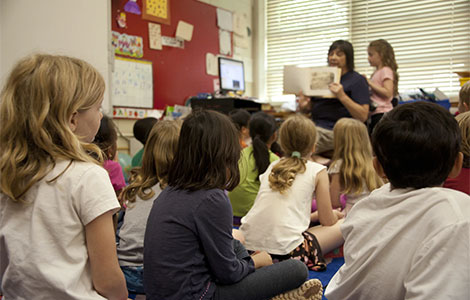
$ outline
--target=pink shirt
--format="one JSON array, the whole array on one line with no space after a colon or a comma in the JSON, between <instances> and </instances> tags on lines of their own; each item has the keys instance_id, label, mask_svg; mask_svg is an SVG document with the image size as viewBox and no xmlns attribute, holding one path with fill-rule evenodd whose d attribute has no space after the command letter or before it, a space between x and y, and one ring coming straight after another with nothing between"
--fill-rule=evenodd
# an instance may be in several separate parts
<instances>
[{"instance_id":1,"label":"pink shirt","mask_svg":"<svg viewBox=\"0 0 470 300\"><path fill-rule=\"evenodd\" d=\"M385 98L380 96L375 92L371 88L371 95L370 99L377 105L377 108L372 114L384 113L392 110L393 106L391 102L394 97ZM372 76L371 79L372 82L384 88L384 82L387 78L393 81L394 75L392 69L388 67L384 67L375 71Z\"/></svg>"},{"instance_id":2,"label":"pink shirt","mask_svg":"<svg viewBox=\"0 0 470 300\"><path fill-rule=\"evenodd\" d=\"M107 170L113 187L115 191L119 191L120 190L126 186L126 183L124 178L123 171L121 165L117 162L110 160L106 160L104 163L103 167Z\"/></svg>"}]
</instances>

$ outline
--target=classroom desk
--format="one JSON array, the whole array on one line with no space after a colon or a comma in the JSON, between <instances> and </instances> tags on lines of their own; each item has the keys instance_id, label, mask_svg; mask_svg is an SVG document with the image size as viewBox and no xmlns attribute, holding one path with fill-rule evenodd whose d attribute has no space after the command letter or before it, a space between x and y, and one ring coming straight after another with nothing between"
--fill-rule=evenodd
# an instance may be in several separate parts
<instances>
[{"instance_id":1,"label":"classroom desk","mask_svg":"<svg viewBox=\"0 0 470 300\"><path fill-rule=\"evenodd\" d=\"M190 99L190 104L193 109L198 108L210 109L221 112L227 114L234 109L246 109L248 112L253 113L261 110L261 104L250 100L239 98L229 97L206 99L199 99L194 97Z\"/></svg>"}]
</instances>

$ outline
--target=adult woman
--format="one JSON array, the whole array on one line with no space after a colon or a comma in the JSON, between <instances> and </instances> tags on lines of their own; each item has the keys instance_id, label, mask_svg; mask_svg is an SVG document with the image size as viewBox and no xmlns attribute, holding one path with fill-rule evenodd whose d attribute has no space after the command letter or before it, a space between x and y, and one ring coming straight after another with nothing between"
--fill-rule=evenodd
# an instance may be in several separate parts
<instances>
[{"instance_id":1,"label":"adult woman","mask_svg":"<svg viewBox=\"0 0 470 300\"><path fill-rule=\"evenodd\" d=\"M334 83L330 84L329 88L336 98L318 98L314 97L310 98L300 94L299 107L302 112L307 113L311 113L311 117L317 126L318 136L317 147L316 153L320 154L333 149L333 128L337 120L344 117L351 117L359 120L364 123L368 118L369 106L369 94L368 85L366 79L358 73L354 71L354 53L352 44L347 41L341 40L337 40L330 46L328 54L328 65L337 67L341 69L341 76L340 83Z\"/></svg>"}]
</instances>

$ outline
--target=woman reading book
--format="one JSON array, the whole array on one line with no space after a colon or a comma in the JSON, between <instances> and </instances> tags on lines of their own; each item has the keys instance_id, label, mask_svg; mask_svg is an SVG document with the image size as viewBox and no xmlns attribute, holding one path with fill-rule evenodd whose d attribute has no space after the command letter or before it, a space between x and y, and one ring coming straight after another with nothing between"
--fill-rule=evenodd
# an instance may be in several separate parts
<instances>
[{"instance_id":1,"label":"woman reading book","mask_svg":"<svg viewBox=\"0 0 470 300\"><path fill-rule=\"evenodd\" d=\"M328 54L328 65L337 67L341 69L341 76L340 83L330 83L329 88L335 98L330 98L308 97L300 93L299 98L299 108L301 112L310 113L312 119L315 123L317 127L318 139L316 149L316 154L327 156L333 149L333 128L337 120L344 117L354 118L362 122L367 121L369 110L369 91L367 82L364 77L354 71L354 53L352 44L347 41L341 40L337 40L330 46Z\"/></svg>"}]
</instances>

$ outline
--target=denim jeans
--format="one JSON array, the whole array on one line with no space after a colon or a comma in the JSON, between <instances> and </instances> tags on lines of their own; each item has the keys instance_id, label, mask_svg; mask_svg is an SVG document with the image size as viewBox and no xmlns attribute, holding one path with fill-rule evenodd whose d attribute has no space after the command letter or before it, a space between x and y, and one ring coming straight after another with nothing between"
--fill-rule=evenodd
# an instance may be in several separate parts
<instances>
[{"instance_id":1,"label":"denim jeans","mask_svg":"<svg viewBox=\"0 0 470 300\"><path fill-rule=\"evenodd\" d=\"M284 292L297 288L308 279L308 270L303 262L296 260L290 259L275 264L257 269L237 283L230 285L217 285L213 298L216 300L237 300L241 299L248 300L254 300L269 299ZM242 244L234 239L234 249L237 257L242 258L248 255L247 251Z\"/></svg>"},{"instance_id":2,"label":"denim jeans","mask_svg":"<svg viewBox=\"0 0 470 300\"><path fill-rule=\"evenodd\" d=\"M121 266L121 269L123 272L126 280L127 288L130 293L141 294L145 294L144 288L143 285L143 266Z\"/></svg>"}]
</instances>

